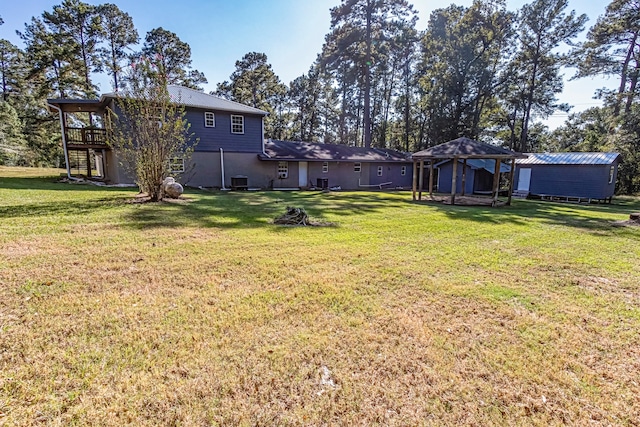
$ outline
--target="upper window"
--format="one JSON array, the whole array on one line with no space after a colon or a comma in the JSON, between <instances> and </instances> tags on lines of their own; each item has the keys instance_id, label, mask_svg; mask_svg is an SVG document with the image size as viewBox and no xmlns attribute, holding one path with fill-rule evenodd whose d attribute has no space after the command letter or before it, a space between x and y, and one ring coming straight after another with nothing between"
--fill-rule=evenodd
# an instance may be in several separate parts
<instances>
[{"instance_id":1,"label":"upper window","mask_svg":"<svg viewBox=\"0 0 640 427\"><path fill-rule=\"evenodd\" d=\"M327 162L323 162L322 168L322 172L324 173L328 173L329 169L329 163Z\"/></svg>"},{"instance_id":2,"label":"upper window","mask_svg":"<svg viewBox=\"0 0 640 427\"><path fill-rule=\"evenodd\" d=\"M240 115L231 115L231 132L234 134L243 134L244 132L244 116Z\"/></svg>"},{"instance_id":3,"label":"upper window","mask_svg":"<svg viewBox=\"0 0 640 427\"><path fill-rule=\"evenodd\" d=\"M382 176L383 174L383 166L378 166L377 171L377 176Z\"/></svg>"},{"instance_id":4,"label":"upper window","mask_svg":"<svg viewBox=\"0 0 640 427\"><path fill-rule=\"evenodd\" d=\"M610 184L613 183L614 179L615 171L615 167L613 164L610 168L609 175L609 179L608 183Z\"/></svg>"},{"instance_id":5,"label":"upper window","mask_svg":"<svg viewBox=\"0 0 640 427\"><path fill-rule=\"evenodd\" d=\"M205 127L215 127L215 116L213 112L206 112L204 113Z\"/></svg>"},{"instance_id":6,"label":"upper window","mask_svg":"<svg viewBox=\"0 0 640 427\"><path fill-rule=\"evenodd\" d=\"M406 175L407 167L408 166L401 166L401 175L404 176Z\"/></svg>"},{"instance_id":7,"label":"upper window","mask_svg":"<svg viewBox=\"0 0 640 427\"><path fill-rule=\"evenodd\" d=\"M354 172L361 172L361 164L360 162L356 162L355 164L354 162Z\"/></svg>"}]
</instances>

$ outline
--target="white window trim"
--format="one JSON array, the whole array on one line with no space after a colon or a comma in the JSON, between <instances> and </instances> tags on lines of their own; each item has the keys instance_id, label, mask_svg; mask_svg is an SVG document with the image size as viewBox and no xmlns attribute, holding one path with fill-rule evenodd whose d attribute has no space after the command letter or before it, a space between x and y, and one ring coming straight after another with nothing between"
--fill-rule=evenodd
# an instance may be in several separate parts
<instances>
[{"instance_id":1,"label":"white window trim","mask_svg":"<svg viewBox=\"0 0 640 427\"><path fill-rule=\"evenodd\" d=\"M360 173L362 169L362 165L361 162L355 162L354 165L354 172L359 173Z\"/></svg>"},{"instance_id":2,"label":"white window trim","mask_svg":"<svg viewBox=\"0 0 640 427\"><path fill-rule=\"evenodd\" d=\"M323 162L322 167L322 173L328 173L329 171L329 162Z\"/></svg>"},{"instance_id":3,"label":"white window trim","mask_svg":"<svg viewBox=\"0 0 640 427\"><path fill-rule=\"evenodd\" d=\"M406 165L402 166L401 167L401 176L405 176L406 175L407 167Z\"/></svg>"},{"instance_id":4,"label":"white window trim","mask_svg":"<svg viewBox=\"0 0 640 427\"><path fill-rule=\"evenodd\" d=\"M244 116L242 115L233 115L232 113L231 118L231 133L234 134L244 134ZM239 126L237 125L242 125L242 130L239 132L235 132L234 129L234 125ZM241 119L241 123L234 123L234 118L239 118Z\"/></svg>"},{"instance_id":5,"label":"white window trim","mask_svg":"<svg viewBox=\"0 0 640 427\"><path fill-rule=\"evenodd\" d=\"M175 157L170 160L170 172L173 173L183 173L185 169L185 167L184 158L180 157ZM177 165L181 166L179 168L175 168L175 166L179 166Z\"/></svg>"},{"instance_id":6,"label":"white window trim","mask_svg":"<svg viewBox=\"0 0 640 427\"><path fill-rule=\"evenodd\" d=\"M215 114L212 112L204 112L204 126L208 128L214 128L215 126ZM213 124L208 124L209 121L211 121L212 123ZM209 116L210 116L210 120L209 120Z\"/></svg>"},{"instance_id":7,"label":"white window trim","mask_svg":"<svg viewBox=\"0 0 640 427\"><path fill-rule=\"evenodd\" d=\"M383 176L383 166L378 166L377 171L377 176Z\"/></svg>"},{"instance_id":8,"label":"white window trim","mask_svg":"<svg viewBox=\"0 0 640 427\"><path fill-rule=\"evenodd\" d=\"M615 167L613 164L610 168L609 175L609 179L608 184L612 184L614 180L615 171Z\"/></svg>"}]
</instances>

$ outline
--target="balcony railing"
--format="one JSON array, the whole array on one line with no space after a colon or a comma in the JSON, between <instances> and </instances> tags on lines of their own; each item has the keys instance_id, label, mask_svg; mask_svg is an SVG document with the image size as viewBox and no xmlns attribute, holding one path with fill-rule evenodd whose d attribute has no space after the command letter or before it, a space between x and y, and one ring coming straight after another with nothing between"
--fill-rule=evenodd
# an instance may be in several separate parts
<instances>
[{"instance_id":1,"label":"balcony railing","mask_svg":"<svg viewBox=\"0 0 640 427\"><path fill-rule=\"evenodd\" d=\"M68 145L100 146L106 146L106 129L93 128L65 127L65 132L66 140Z\"/></svg>"}]
</instances>

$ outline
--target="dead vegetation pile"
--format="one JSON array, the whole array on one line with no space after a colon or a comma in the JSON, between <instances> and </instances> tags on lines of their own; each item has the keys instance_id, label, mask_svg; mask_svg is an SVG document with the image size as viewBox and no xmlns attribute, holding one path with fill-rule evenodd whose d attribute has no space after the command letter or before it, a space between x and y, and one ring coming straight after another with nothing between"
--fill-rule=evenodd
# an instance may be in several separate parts
<instances>
[{"instance_id":1,"label":"dead vegetation pile","mask_svg":"<svg viewBox=\"0 0 640 427\"><path fill-rule=\"evenodd\" d=\"M277 225L294 226L333 226L334 224L329 222L315 221L311 220L304 208L296 207L287 207L285 213L280 216L276 217L272 222Z\"/></svg>"}]
</instances>

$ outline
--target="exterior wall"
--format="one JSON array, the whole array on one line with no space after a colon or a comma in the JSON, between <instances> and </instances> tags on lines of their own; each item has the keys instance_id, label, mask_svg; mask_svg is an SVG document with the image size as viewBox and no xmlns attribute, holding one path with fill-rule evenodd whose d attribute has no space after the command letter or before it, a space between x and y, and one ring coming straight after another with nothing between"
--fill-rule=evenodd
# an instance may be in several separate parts
<instances>
[{"instance_id":1,"label":"exterior wall","mask_svg":"<svg viewBox=\"0 0 640 427\"><path fill-rule=\"evenodd\" d=\"M277 179L277 162L267 162L259 160L256 153L244 153L224 152L225 188L231 188L231 178L237 176L246 176L248 180L248 186L256 188L268 188L271 180ZM222 178L220 156L220 151L216 152L194 152L190 160L185 166L185 171L177 180L184 185L222 188Z\"/></svg>"},{"instance_id":2,"label":"exterior wall","mask_svg":"<svg viewBox=\"0 0 640 427\"><path fill-rule=\"evenodd\" d=\"M452 160L438 166L438 192L445 193L451 193L453 169L453 164ZM467 165L465 185L465 194L472 194L474 190L475 178L475 170ZM456 189L456 193L462 193L462 187L463 163L460 161L457 167ZM428 176L428 169L426 173ZM427 186L428 184L428 177L427 179Z\"/></svg>"},{"instance_id":3,"label":"exterior wall","mask_svg":"<svg viewBox=\"0 0 640 427\"><path fill-rule=\"evenodd\" d=\"M361 162L361 169L359 173L355 171L355 162L335 161L328 162L328 172L322 172L324 162L320 161L308 161L308 177L309 185L314 186L318 185L318 179L327 179L329 187L339 186L345 190L363 190L382 183L391 182L386 188L405 187L410 188L412 183L411 169L412 165L410 162L404 163L375 163ZM292 187L297 187L298 179L297 173L292 180L291 171L297 170L297 166L292 170L292 163L298 162L289 162L289 170L290 176L289 180L293 183ZM378 165L383 167L383 176L377 176ZM401 170L402 166L406 166L405 175L401 176Z\"/></svg>"},{"instance_id":4,"label":"exterior wall","mask_svg":"<svg viewBox=\"0 0 640 427\"><path fill-rule=\"evenodd\" d=\"M196 152L208 152L217 151L221 148L226 152L261 153L263 148L262 143L263 139L262 130L262 116L192 108L187 108L186 113L186 118L191 125L190 130L199 141L195 148ZM231 115L242 115L244 118L244 134L233 134L231 131ZM214 112L215 122L215 127L205 127L205 112Z\"/></svg>"},{"instance_id":5,"label":"exterior wall","mask_svg":"<svg viewBox=\"0 0 640 427\"><path fill-rule=\"evenodd\" d=\"M382 188L391 188L402 187L411 188L412 184L412 168L413 166L411 162L403 163L379 162L381 163L369 163L369 185L379 185L385 183L391 183ZM378 168L382 166L382 175L378 177ZM402 176L402 166L405 166L405 174Z\"/></svg>"},{"instance_id":6,"label":"exterior wall","mask_svg":"<svg viewBox=\"0 0 640 427\"><path fill-rule=\"evenodd\" d=\"M535 195L542 195L599 199L605 199L614 195L618 164L617 162L612 165L517 165L514 177L514 188L517 188L520 168L531 168L531 178L529 192ZM614 173L613 182L609 183L610 166L614 166Z\"/></svg>"}]
</instances>

